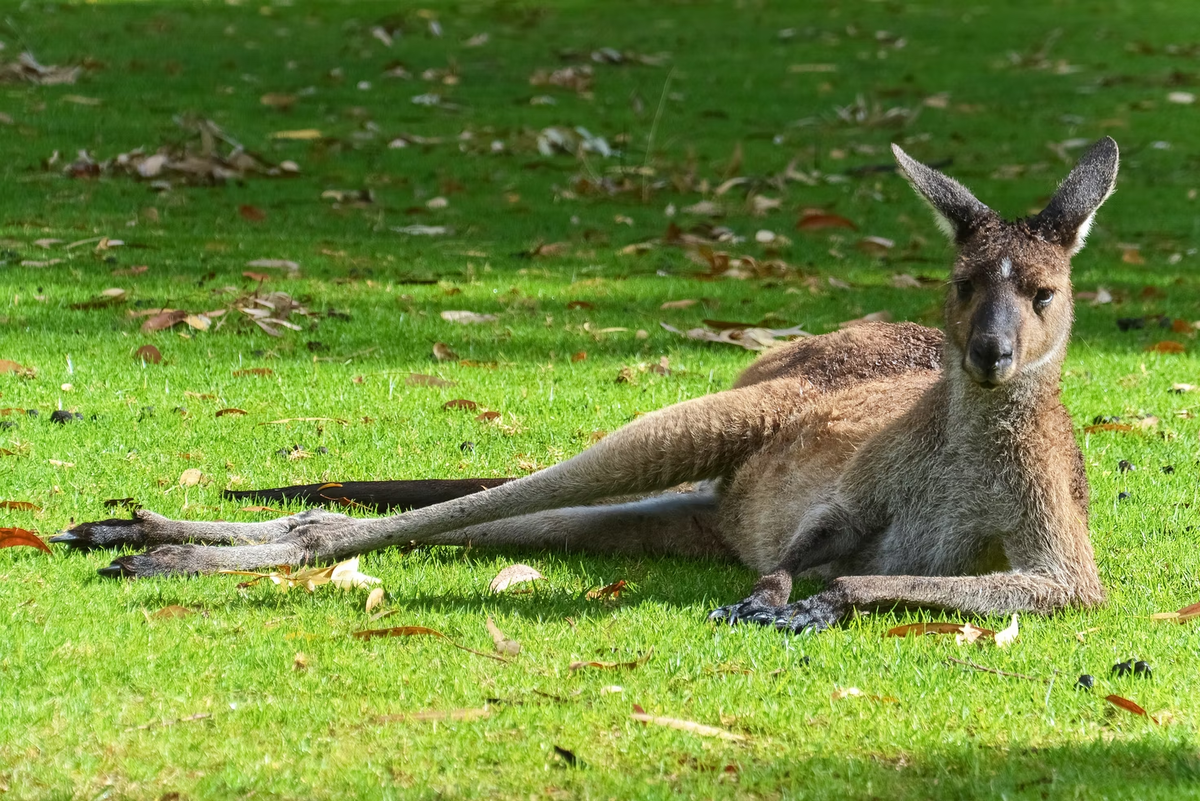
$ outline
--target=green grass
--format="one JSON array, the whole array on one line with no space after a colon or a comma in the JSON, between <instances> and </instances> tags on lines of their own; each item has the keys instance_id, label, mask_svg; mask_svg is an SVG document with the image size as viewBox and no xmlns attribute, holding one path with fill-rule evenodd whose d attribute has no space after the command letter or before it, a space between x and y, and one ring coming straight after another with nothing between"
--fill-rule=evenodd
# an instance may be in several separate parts
<instances>
[{"instance_id":1,"label":"green grass","mask_svg":"<svg viewBox=\"0 0 1200 801\"><path fill-rule=\"evenodd\" d=\"M41 512L0 511L0 524L52 532L106 514L102 501L129 496L172 517L254 519L219 490L323 480L514 474L567 457L635 415L727 386L752 355L735 348L685 341L660 329L661 320L686 329L706 318L800 324L817 333L872 311L936 324L940 289L893 289L894 273L943 277L949 254L916 197L894 174L850 170L888 162L889 141L946 167L998 210L1015 217L1042 203L1070 166L1046 144L1113 134L1123 147L1121 179L1076 267L1077 290L1111 289L1115 304L1081 305L1063 386L1092 480L1092 539L1110 601L1103 609L1028 619L1009 650L962 648L945 639L884 640L886 628L921 615L881 614L810 638L711 627L705 612L745 595L753 575L719 563L521 554L548 577L530 594L490 596L487 582L515 556L444 549L369 554L362 569L382 579L392 617L370 625L361 592L238 590L233 576L119 583L94 575L113 556L0 550L0 792L11 798L435 797L492 798L1197 798L1198 628L1152 623L1147 616L1200 600L1196 539L1199 394L1172 394L1174 382L1200 383L1193 336L1153 328L1121 333L1115 319L1151 314L1192 321L1197 315L1196 106L1168 102L1168 92L1194 90L1197 5L1165 2L853 3L466 2L438 5L439 39L416 3L32 3L5 8L3 59L29 47L44 64L91 63L75 86L0 85L0 172L0 356L37 369L36 379L0 375L0 406L42 412L0 432L0 500L34 502ZM67 179L60 168L82 148L100 158L186 139L173 116L210 118L267 161L296 160L301 174L158 192L126 177ZM769 278L708 281L677 247L621 256L624 246L661 237L676 210L708 197L729 205L724 224L748 241L717 248L768 259L753 233L766 228L793 240L774 255L790 267ZM252 258L295 259L303 269L268 281L320 313L274 340L230 312L220 328L143 334L127 308L217 309L255 286L242 273ZM528 84L530 73L602 47L671 55L663 66L596 64L593 97ZM508 666L426 639L353 641L350 632L380 624L433 626L472 648L489 650L488 615L524 648ZM538 154L535 133L549 125L583 126L621 151L612 158ZM569 197L575 176L603 177L617 167L654 172L625 195ZM651 713L722 726L749 738L738 744L630 721L635 703ZM859 231L794 231L799 212L814 206L851 218ZM487 706L487 719L456 722L380 721L380 716ZM910 112L887 124L844 123L834 111L861 99L866 107ZM1155 428L1085 434L1096 416L1158 416ZM653 658L633 671L569 671L574 659L629 661L653 647ZM1133 655L1155 666L1153 681L1109 678L1109 666ZM94 310L69 308L114 285L128 290L127 304ZM1164 719L1161 727L1104 703L1107 692L1129 697ZM441 407L457 397L503 413L501 426ZM439 319L447 308L498 314L496 324L462 327ZM374 204L345 209L320 196L328 189L373 191ZM619 370L665 358L673 372L616 384ZM632 586L616 603L586 600L585 591L621 578ZM439 340L488 368L434 362L430 347ZM743 202L748 187L782 203L765 217L749 216ZM950 657L1054 681L1051 685L964 669ZM864 234L896 240L882 262L855 248ZM405 237L393 227L451 225L447 237ZM793 159L816 183L770 183ZM407 373L438 374L456 387L409 387ZM320 141L275 141L272 131L320 129ZM64 244L103 236L126 242L104 252ZM289 111L260 104L267 92L298 94ZM132 351L154 343L166 361L143 367ZM173 603L198 611L180 620L146 617ZM420 74L451 66L458 85L430 84ZM59 404L85 418L61 427L48 420ZM735 173L752 180L715 199L712 190ZM1146 352L1164 338L1185 344L1183 355ZM689 310L659 311L666 299L707 299ZM851 685L896 703L830 694ZM389 149L405 133L444 142ZM561 243L565 253L528 259L538 243ZM1071 689L1083 672L1098 676L1094 693ZM1121 244L1139 245L1143 264L1123 262ZM569 769L553 747L572 750L586 765ZM428 91L445 95L440 108L410 102ZM205 473L200 486L177 486L187 468ZM390 49L369 31L400 26ZM382 77L399 60L415 78ZM247 367L270 367L270 376L235 376ZM345 420L268 424L297 416ZM833 73L788 70L831 63ZM312 458L279 456L299 444Z\"/></svg>"}]
</instances>

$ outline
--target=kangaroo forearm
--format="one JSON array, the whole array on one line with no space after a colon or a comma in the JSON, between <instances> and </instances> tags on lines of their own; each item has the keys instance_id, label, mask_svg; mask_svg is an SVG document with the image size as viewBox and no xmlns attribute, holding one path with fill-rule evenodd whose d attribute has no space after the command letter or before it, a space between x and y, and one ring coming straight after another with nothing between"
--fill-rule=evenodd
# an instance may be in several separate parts
<instances>
[{"instance_id":1,"label":"kangaroo forearm","mask_svg":"<svg viewBox=\"0 0 1200 801\"><path fill-rule=\"evenodd\" d=\"M1092 600L1082 595L1074 585L1031 574L1017 573L997 573L980 576L948 577L896 576L850 576L839 578L831 584L830 591L837 593L851 606L861 609L889 608L896 606L912 606L942 609L954 609L976 614L1030 612L1046 614L1063 607L1091 605Z\"/></svg>"}]
</instances>

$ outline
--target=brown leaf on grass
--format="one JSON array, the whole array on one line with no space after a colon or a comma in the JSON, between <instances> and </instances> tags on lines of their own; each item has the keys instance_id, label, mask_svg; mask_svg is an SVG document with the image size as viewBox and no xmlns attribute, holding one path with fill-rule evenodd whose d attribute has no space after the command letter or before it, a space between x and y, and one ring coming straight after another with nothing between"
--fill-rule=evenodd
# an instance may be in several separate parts
<instances>
[{"instance_id":1,"label":"brown leaf on grass","mask_svg":"<svg viewBox=\"0 0 1200 801\"><path fill-rule=\"evenodd\" d=\"M271 92L265 94L260 97L260 103L265 106L272 108L283 110L290 109L295 103L297 99L296 95L292 94Z\"/></svg>"},{"instance_id":2,"label":"brown leaf on grass","mask_svg":"<svg viewBox=\"0 0 1200 801\"><path fill-rule=\"evenodd\" d=\"M893 240L877 236L867 236L860 240L855 246L859 251L871 256L881 258L887 255L896 244ZM896 282L893 278L893 286ZM919 282L915 283L919 286Z\"/></svg>"},{"instance_id":3,"label":"brown leaf on grass","mask_svg":"<svg viewBox=\"0 0 1200 801\"><path fill-rule=\"evenodd\" d=\"M190 487L198 485L203 477L202 471L196 468L189 468L182 472L178 480L179 485L183 487Z\"/></svg>"},{"instance_id":4,"label":"brown leaf on grass","mask_svg":"<svg viewBox=\"0 0 1200 801\"><path fill-rule=\"evenodd\" d=\"M486 707L474 709L430 710L412 713L376 716L376 722L409 722L468 721L486 718L490 715L490 710Z\"/></svg>"},{"instance_id":5,"label":"brown leaf on grass","mask_svg":"<svg viewBox=\"0 0 1200 801\"><path fill-rule=\"evenodd\" d=\"M1191 322L1185 319L1180 318L1176 318L1171 321L1171 332L1178 334L1190 334L1194 330Z\"/></svg>"},{"instance_id":6,"label":"brown leaf on grass","mask_svg":"<svg viewBox=\"0 0 1200 801\"><path fill-rule=\"evenodd\" d=\"M1169 620L1175 622L1182 623L1187 622L1200 616L1200 603L1195 603L1173 612L1157 613L1151 615L1151 619L1156 620Z\"/></svg>"},{"instance_id":7,"label":"brown leaf on grass","mask_svg":"<svg viewBox=\"0 0 1200 801\"><path fill-rule=\"evenodd\" d=\"M1106 695L1105 700L1117 707L1133 714L1148 718L1156 724L1158 724L1158 720L1146 712L1146 710L1136 703L1123 697L1114 694Z\"/></svg>"},{"instance_id":8,"label":"brown leaf on grass","mask_svg":"<svg viewBox=\"0 0 1200 801\"><path fill-rule=\"evenodd\" d=\"M654 648L650 647L642 656L635 660L627 662L576 661L570 663L569 670L574 671L586 668L609 669L634 669L643 665L649 660L654 652Z\"/></svg>"},{"instance_id":9,"label":"brown leaf on grass","mask_svg":"<svg viewBox=\"0 0 1200 801\"><path fill-rule=\"evenodd\" d=\"M264 282L270 280L272 277L266 274L252 271L242 271L242 276L257 282Z\"/></svg>"},{"instance_id":10,"label":"brown leaf on grass","mask_svg":"<svg viewBox=\"0 0 1200 801\"><path fill-rule=\"evenodd\" d=\"M706 725L674 717L663 717L642 712L634 712L629 717L641 723L652 723L656 725L664 725L669 729L676 729L703 737L718 737L722 740L730 740L734 742L745 742L746 736L716 728L715 725Z\"/></svg>"},{"instance_id":11,"label":"brown leaf on grass","mask_svg":"<svg viewBox=\"0 0 1200 801\"><path fill-rule=\"evenodd\" d=\"M795 229L803 231L814 231L832 228L841 228L857 230L857 225L845 217L825 212L819 209L805 209L796 224Z\"/></svg>"},{"instance_id":12,"label":"brown leaf on grass","mask_svg":"<svg viewBox=\"0 0 1200 801\"><path fill-rule=\"evenodd\" d=\"M294 671L301 672L307 670L308 666L308 658L306 654L299 651L295 653L292 666Z\"/></svg>"},{"instance_id":13,"label":"brown leaf on grass","mask_svg":"<svg viewBox=\"0 0 1200 801\"><path fill-rule=\"evenodd\" d=\"M282 511L271 507L259 505L240 507L239 511L251 513L269 513L281 515L286 513Z\"/></svg>"},{"instance_id":14,"label":"brown leaf on grass","mask_svg":"<svg viewBox=\"0 0 1200 801\"><path fill-rule=\"evenodd\" d=\"M672 310L689 308L699 303L699 301L694 299L680 299L682 300L668 301L660 305L660 310Z\"/></svg>"},{"instance_id":15,"label":"brown leaf on grass","mask_svg":"<svg viewBox=\"0 0 1200 801\"><path fill-rule=\"evenodd\" d=\"M388 628L365 630L352 633L352 637L361 640L367 640L379 638L426 636L442 639L457 649L488 658L507 663L509 661L500 656L479 651L460 645L442 632L424 626L401 626Z\"/></svg>"},{"instance_id":16,"label":"brown leaf on grass","mask_svg":"<svg viewBox=\"0 0 1200 801\"><path fill-rule=\"evenodd\" d=\"M587 592L586 598L590 600L607 599L617 599L624 590L627 589L627 583L623 578L601 588L595 589Z\"/></svg>"},{"instance_id":17,"label":"brown leaf on grass","mask_svg":"<svg viewBox=\"0 0 1200 801\"><path fill-rule=\"evenodd\" d=\"M557 242L549 243L539 242L521 255L526 258L547 258L561 256L568 252L570 245L568 242Z\"/></svg>"},{"instance_id":18,"label":"brown leaf on grass","mask_svg":"<svg viewBox=\"0 0 1200 801\"><path fill-rule=\"evenodd\" d=\"M534 568L528 565L519 563L504 567L489 584L490 593L499 593L516 584L540 580L544 580L544 576Z\"/></svg>"},{"instance_id":19,"label":"brown leaf on grass","mask_svg":"<svg viewBox=\"0 0 1200 801\"><path fill-rule=\"evenodd\" d=\"M231 373L235 377L240 377L255 376L264 377L272 375L273 371L271 368L259 367L247 368L235 370Z\"/></svg>"},{"instance_id":20,"label":"brown leaf on grass","mask_svg":"<svg viewBox=\"0 0 1200 801\"><path fill-rule=\"evenodd\" d=\"M149 615L149 619L172 619L188 617L195 614L194 610L178 605L171 605L161 609Z\"/></svg>"},{"instance_id":21,"label":"brown leaf on grass","mask_svg":"<svg viewBox=\"0 0 1200 801\"><path fill-rule=\"evenodd\" d=\"M1178 354L1186 352L1186 347L1181 343L1175 341L1165 340L1149 345L1144 349L1148 352L1154 352L1164 354Z\"/></svg>"},{"instance_id":22,"label":"brown leaf on grass","mask_svg":"<svg viewBox=\"0 0 1200 801\"><path fill-rule=\"evenodd\" d=\"M1087 434L1109 431L1121 431L1126 432L1135 430L1132 425L1121 423L1113 423L1102 423L1085 426L1083 430Z\"/></svg>"},{"instance_id":23,"label":"brown leaf on grass","mask_svg":"<svg viewBox=\"0 0 1200 801\"><path fill-rule=\"evenodd\" d=\"M521 647L519 642L509 638L496 626L491 616L486 619L486 627L493 640L494 646L497 653L508 656L515 656L519 654Z\"/></svg>"},{"instance_id":24,"label":"brown leaf on grass","mask_svg":"<svg viewBox=\"0 0 1200 801\"><path fill-rule=\"evenodd\" d=\"M593 85L593 70L591 66L585 64L567 66L553 70L543 69L536 69L530 77L529 82L530 86L541 87L551 86L570 90L582 95L590 91Z\"/></svg>"},{"instance_id":25,"label":"brown leaf on grass","mask_svg":"<svg viewBox=\"0 0 1200 801\"><path fill-rule=\"evenodd\" d=\"M569 302L566 307L567 309L580 310L593 310L596 306L592 303L587 301L575 300Z\"/></svg>"},{"instance_id":26,"label":"brown leaf on grass","mask_svg":"<svg viewBox=\"0 0 1200 801\"><path fill-rule=\"evenodd\" d=\"M473 411L479 407L477 402L467 399L454 399L444 403L441 407L445 410L458 410Z\"/></svg>"},{"instance_id":27,"label":"brown leaf on grass","mask_svg":"<svg viewBox=\"0 0 1200 801\"><path fill-rule=\"evenodd\" d=\"M248 412L239 408L225 408L217 411L215 415L217 418L230 415L237 416L247 415Z\"/></svg>"},{"instance_id":28,"label":"brown leaf on grass","mask_svg":"<svg viewBox=\"0 0 1200 801\"><path fill-rule=\"evenodd\" d=\"M435 342L432 348L433 356L439 361L458 361L460 357L457 353L444 343L440 342Z\"/></svg>"},{"instance_id":29,"label":"brown leaf on grass","mask_svg":"<svg viewBox=\"0 0 1200 801\"><path fill-rule=\"evenodd\" d=\"M19 83L30 83L38 85L57 85L74 84L83 70L82 66L41 65L30 52L22 52L15 61L0 64L0 84Z\"/></svg>"},{"instance_id":30,"label":"brown leaf on grass","mask_svg":"<svg viewBox=\"0 0 1200 801\"><path fill-rule=\"evenodd\" d=\"M498 412L494 411L485 411L476 416L475 420L479 422L488 422L499 419L502 415Z\"/></svg>"},{"instance_id":31,"label":"brown leaf on grass","mask_svg":"<svg viewBox=\"0 0 1200 801\"><path fill-rule=\"evenodd\" d=\"M967 624L961 624L946 622L927 622L902 625L889 629L883 637L897 637L902 638L910 636L919 636L933 634L951 634L962 635ZM992 637L996 632L986 629L970 627L976 631L981 632L981 636Z\"/></svg>"},{"instance_id":32,"label":"brown leaf on grass","mask_svg":"<svg viewBox=\"0 0 1200 801\"><path fill-rule=\"evenodd\" d=\"M189 315L186 311L180 310L164 310L152 316L143 323L140 329L144 332L152 332L166 329L185 321Z\"/></svg>"},{"instance_id":33,"label":"brown leaf on grass","mask_svg":"<svg viewBox=\"0 0 1200 801\"><path fill-rule=\"evenodd\" d=\"M1140 251L1140 247L1136 245L1119 246L1122 251L1122 261L1127 264L1138 265L1144 264L1145 260Z\"/></svg>"},{"instance_id":34,"label":"brown leaf on grass","mask_svg":"<svg viewBox=\"0 0 1200 801\"><path fill-rule=\"evenodd\" d=\"M694 328L684 332L664 322L660 322L660 326L667 331L694 340L735 345L754 351L763 350L777 343L778 339L812 335L797 326L789 329L772 329L760 328L730 329L717 332L704 328Z\"/></svg>"},{"instance_id":35,"label":"brown leaf on grass","mask_svg":"<svg viewBox=\"0 0 1200 801\"><path fill-rule=\"evenodd\" d=\"M135 359L150 364L160 364L164 360L160 350L155 345L143 345L134 352Z\"/></svg>"},{"instance_id":36,"label":"brown leaf on grass","mask_svg":"<svg viewBox=\"0 0 1200 801\"><path fill-rule=\"evenodd\" d=\"M113 288L103 289L98 296L83 302L71 304L70 308L74 310L92 310L106 308L126 302L127 294L123 288Z\"/></svg>"},{"instance_id":37,"label":"brown leaf on grass","mask_svg":"<svg viewBox=\"0 0 1200 801\"><path fill-rule=\"evenodd\" d=\"M747 737L723 729L682 719L668 717L647 715L643 712L633 712L630 717L634 720L644 723L649 723L695 734L704 737L710 737L739 742L746 741Z\"/></svg>"},{"instance_id":38,"label":"brown leaf on grass","mask_svg":"<svg viewBox=\"0 0 1200 801\"><path fill-rule=\"evenodd\" d=\"M243 204L238 206L238 213L244 219L251 222L261 222L266 220L267 215L265 211L256 206L248 204Z\"/></svg>"},{"instance_id":39,"label":"brown leaf on grass","mask_svg":"<svg viewBox=\"0 0 1200 801\"><path fill-rule=\"evenodd\" d=\"M451 322L462 324L480 324L494 322L498 320L497 316L489 314L482 314L466 310L448 310L440 312L440 317L444 320Z\"/></svg>"},{"instance_id":40,"label":"brown leaf on grass","mask_svg":"<svg viewBox=\"0 0 1200 801\"><path fill-rule=\"evenodd\" d=\"M429 375L416 373L409 373L405 383L410 386L439 387L451 387L456 385L456 382Z\"/></svg>"},{"instance_id":41,"label":"brown leaf on grass","mask_svg":"<svg viewBox=\"0 0 1200 801\"><path fill-rule=\"evenodd\" d=\"M0 501L0 509L5 509L15 511L19 511L34 512L41 511L41 507L30 502L22 501Z\"/></svg>"},{"instance_id":42,"label":"brown leaf on grass","mask_svg":"<svg viewBox=\"0 0 1200 801\"><path fill-rule=\"evenodd\" d=\"M28 368L14 361L5 359L0 359L0 374L7 374L11 373L19 375L23 377L33 377L37 372L32 368Z\"/></svg>"},{"instance_id":43,"label":"brown leaf on grass","mask_svg":"<svg viewBox=\"0 0 1200 801\"><path fill-rule=\"evenodd\" d=\"M571 357L571 362L576 363L583 361L587 359L587 355L586 351L581 351L574 353Z\"/></svg>"},{"instance_id":44,"label":"brown leaf on grass","mask_svg":"<svg viewBox=\"0 0 1200 801\"><path fill-rule=\"evenodd\" d=\"M17 547L31 547L52 554L51 548L33 532L28 530L17 528L0 528L0 548Z\"/></svg>"}]
</instances>

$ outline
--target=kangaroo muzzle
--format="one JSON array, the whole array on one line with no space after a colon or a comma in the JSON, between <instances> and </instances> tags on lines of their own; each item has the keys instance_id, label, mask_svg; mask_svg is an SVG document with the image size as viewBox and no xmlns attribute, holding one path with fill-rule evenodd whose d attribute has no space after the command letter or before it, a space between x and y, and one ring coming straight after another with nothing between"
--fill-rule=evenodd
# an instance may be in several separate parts
<instances>
[{"instance_id":1,"label":"kangaroo muzzle","mask_svg":"<svg viewBox=\"0 0 1200 801\"><path fill-rule=\"evenodd\" d=\"M968 341L963 366L970 377L983 387L990 388L1000 385L1016 374L1016 347L1017 333L1020 322L1020 314L1013 301L1007 299L985 300L979 307L972 319L971 334Z\"/></svg>"}]
</instances>

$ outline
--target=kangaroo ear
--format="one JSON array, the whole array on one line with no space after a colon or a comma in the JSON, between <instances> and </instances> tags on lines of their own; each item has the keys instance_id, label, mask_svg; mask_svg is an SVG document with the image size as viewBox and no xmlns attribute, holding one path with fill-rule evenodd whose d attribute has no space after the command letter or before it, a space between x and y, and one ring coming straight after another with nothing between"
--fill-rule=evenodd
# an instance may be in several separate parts
<instances>
[{"instance_id":1,"label":"kangaroo ear","mask_svg":"<svg viewBox=\"0 0 1200 801\"><path fill-rule=\"evenodd\" d=\"M935 220L942 231L955 243L962 243L984 220L994 217L995 213L980 201L963 185L936 170L918 162L910 157L898 146L893 143L892 150L902 173L917 193L928 202L935 213Z\"/></svg>"},{"instance_id":2,"label":"kangaroo ear","mask_svg":"<svg viewBox=\"0 0 1200 801\"><path fill-rule=\"evenodd\" d=\"M1046 208L1031 221L1031 227L1047 241L1060 245L1073 255L1083 248L1097 210L1114 191L1119 162L1118 144L1110 137L1105 137L1094 144L1081 158L1076 166L1063 182Z\"/></svg>"}]
</instances>

